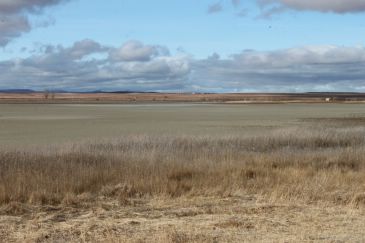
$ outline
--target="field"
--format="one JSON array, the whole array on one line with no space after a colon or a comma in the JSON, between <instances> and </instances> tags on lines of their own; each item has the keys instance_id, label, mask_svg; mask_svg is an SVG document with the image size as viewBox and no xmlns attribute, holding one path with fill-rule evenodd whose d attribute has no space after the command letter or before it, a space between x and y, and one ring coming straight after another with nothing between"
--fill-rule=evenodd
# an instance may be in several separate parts
<instances>
[{"instance_id":1,"label":"field","mask_svg":"<svg viewBox=\"0 0 365 243\"><path fill-rule=\"evenodd\" d=\"M64 103L77 104L84 103L88 104L93 103L97 104L104 103L108 104L125 103L142 103L181 102L189 103L193 102L208 103L291 103L325 103L329 102L354 103L365 103L365 93L348 93L344 92L336 93L275 93L131 93L127 92L103 93L54 93L46 91L44 92L27 92L19 93L13 92L9 93L0 91L0 103L53 103L66 104Z\"/></svg>"},{"instance_id":2,"label":"field","mask_svg":"<svg viewBox=\"0 0 365 243\"><path fill-rule=\"evenodd\" d=\"M318 242L364 242L365 220L365 104L208 104L153 104L0 104L0 241L9 242L254 242Z\"/></svg>"}]
</instances>

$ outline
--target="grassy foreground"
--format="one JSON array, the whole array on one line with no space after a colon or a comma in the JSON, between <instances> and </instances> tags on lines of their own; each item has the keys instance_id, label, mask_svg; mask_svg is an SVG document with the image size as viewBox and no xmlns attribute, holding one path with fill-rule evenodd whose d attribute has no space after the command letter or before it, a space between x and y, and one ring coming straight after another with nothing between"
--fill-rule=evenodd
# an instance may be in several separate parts
<instances>
[{"instance_id":1,"label":"grassy foreground","mask_svg":"<svg viewBox=\"0 0 365 243\"><path fill-rule=\"evenodd\" d=\"M344 205L360 205L365 202L365 178L363 174L365 170L365 128L336 128L315 127L311 128L290 128L277 130L265 136L243 137L156 137L132 136L113 141L90 144L75 145L34 151L0 151L0 204L6 204L12 202L55 205L62 203L81 203L87 194L88 200L93 200L99 196L114 197L125 203L134 198L163 196L168 197L191 196L228 196L239 190L249 194L259 194L271 200L285 200L307 202L328 202Z\"/></svg>"},{"instance_id":2,"label":"grassy foreground","mask_svg":"<svg viewBox=\"0 0 365 243\"><path fill-rule=\"evenodd\" d=\"M217 137L199 136L130 136L114 140L54 147L45 147L30 151L24 150L0 151L0 236L4 239L19 241L26 239L49 242L56 240L77 241L102 241L127 242L134 241L187 242L202 242L280 240L317 240L308 237L315 232L321 232L319 228L314 227L310 234L297 234L289 220L301 222L307 218L320 225L334 223L339 213L346 219L353 232L349 235L332 234L344 228L334 225L332 233L328 231L331 237L323 240L361 240L359 233L365 224L365 220L359 221L365 207L365 129L357 124L362 121L354 119L352 125L331 125L321 122L306 126L277 129L265 135ZM36 230L30 227L36 219L43 221ZM276 236L263 232L281 229ZM279 220L276 226L263 219ZM92 219L95 225L84 226ZM307 216L300 219L299 212ZM85 232L94 232L88 236Z\"/></svg>"}]
</instances>

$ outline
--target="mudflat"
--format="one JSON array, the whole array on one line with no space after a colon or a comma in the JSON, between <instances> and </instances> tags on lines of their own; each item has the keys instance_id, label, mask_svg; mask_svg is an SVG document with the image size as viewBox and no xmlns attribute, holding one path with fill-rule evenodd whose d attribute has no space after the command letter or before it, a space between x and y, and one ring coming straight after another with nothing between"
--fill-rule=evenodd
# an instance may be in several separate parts
<instances>
[{"instance_id":1,"label":"mudflat","mask_svg":"<svg viewBox=\"0 0 365 243\"><path fill-rule=\"evenodd\" d=\"M248 105L218 104L187 104L166 103L162 104L0 104L0 145L26 145L72 143L92 140L97 141L131 135L193 135L226 136L240 134L261 134L276 128L307 124L310 119L337 118L348 118L365 116L365 104L252 104Z\"/></svg>"}]
</instances>

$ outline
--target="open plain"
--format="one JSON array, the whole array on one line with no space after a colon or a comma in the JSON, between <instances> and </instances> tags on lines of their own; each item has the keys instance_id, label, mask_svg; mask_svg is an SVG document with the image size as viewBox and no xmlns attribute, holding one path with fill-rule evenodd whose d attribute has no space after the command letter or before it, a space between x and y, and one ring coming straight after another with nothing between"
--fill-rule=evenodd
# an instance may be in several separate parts
<instances>
[{"instance_id":1,"label":"open plain","mask_svg":"<svg viewBox=\"0 0 365 243\"><path fill-rule=\"evenodd\" d=\"M255 242L364 242L365 220L365 105L332 103L310 104L237 104L150 103L146 104L0 104L0 241L9 242Z\"/></svg>"}]
</instances>

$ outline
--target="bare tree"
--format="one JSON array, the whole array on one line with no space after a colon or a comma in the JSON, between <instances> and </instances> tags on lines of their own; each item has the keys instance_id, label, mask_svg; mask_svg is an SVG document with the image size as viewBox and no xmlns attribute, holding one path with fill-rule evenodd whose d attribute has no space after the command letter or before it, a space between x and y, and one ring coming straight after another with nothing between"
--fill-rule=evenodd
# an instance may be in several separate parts
<instances>
[{"instance_id":1,"label":"bare tree","mask_svg":"<svg viewBox=\"0 0 365 243\"><path fill-rule=\"evenodd\" d=\"M48 90L44 90L43 95L45 100L46 98L46 101L49 97L50 93Z\"/></svg>"}]
</instances>

